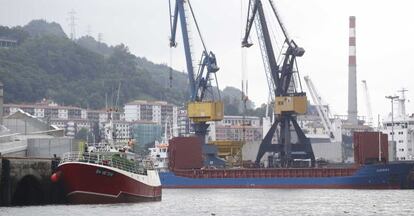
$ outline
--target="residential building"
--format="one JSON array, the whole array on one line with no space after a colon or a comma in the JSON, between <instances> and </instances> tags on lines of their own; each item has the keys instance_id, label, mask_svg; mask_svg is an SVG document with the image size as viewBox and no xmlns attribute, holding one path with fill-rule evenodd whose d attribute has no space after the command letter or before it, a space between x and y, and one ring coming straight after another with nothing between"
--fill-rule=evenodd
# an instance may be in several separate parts
<instances>
[{"instance_id":1,"label":"residential building","mask_svg":"<svg viewBox=\"0 0 414 216\"><path fill-rule=\"evenodd\" d=\"M130 128L131 132L131 137L136 141L136 145L134 147L135 149L139 147L143 147L146 145L154 143L157 139L157 141L161 141L162 134L162 130L161 125L151 121L144 121L140 120L142 121L137 121L131 122Z\"/></svg>"},{"instance_id":2,"label":"residential building","mask_svg":"<svg viewBox=\"0 0 414 216\"><path fill-rule=\"evenodd\" d=\"M192 128L191 122L187 115L187 111L185 107L180 107L182 108L178 109L177 119L177 126L178 136L188 136L193 133L194 133L193 126Z\"/></svg>"},{"instance_id":3,"label":"residential building","mask_svg":"<svg viewBox=\"0 0 414 216\"><path fill-rule=\"evenodd\" d=\"M155 101L137 100L128 103L124 106L125 120L130 122L137 121L149 121L161 125L162 131L172 131L174 136L178 136L178 110L177 106L168 103L164 101Z\"/></svg>"},{"instance_id":4,"label":"residential building","mask_svg":"<svg viewBox=\"0 0 414 216\"><path fill-rule=\"evenodd\" d=\"M16 113L20 109L25 112L29 114L39 118L62 119L86 119L86 115L85 112L82 112L82 109L78 107L68 106L60 106L53 102L47 101L41 101L43 102L32 104L4 104L3 111L5 115L10 115Z\"/></svg>"},{"instance_id":5,"label":"residential building","mask_svg":"<svg viewBox=\"0 0 414 216\"><path fill-rule=\"evenodd\" d=\"M252 142L256 141L260 141L262 138L262 127L260 124L260 118L253 116L224 116L223 120L216 122L211 122L210 125L209 136L209 140L215 141L217 140L240 141Z\"/></svg>"}]
</instances>

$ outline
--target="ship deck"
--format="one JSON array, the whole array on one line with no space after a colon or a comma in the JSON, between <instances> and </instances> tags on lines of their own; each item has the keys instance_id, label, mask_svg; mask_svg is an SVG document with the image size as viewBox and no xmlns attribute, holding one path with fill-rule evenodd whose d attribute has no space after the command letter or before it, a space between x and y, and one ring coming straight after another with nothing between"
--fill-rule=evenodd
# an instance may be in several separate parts
<instances>
[{"instance_id":1,"label":"ship deck","mask_svg":"<svg viewBox=\"0 0 414 216\"><path fill-rule=\"evenodd\" d=\"M242 168L238 169L205 169L183 170L174 170L175 175L183 177L194 178L263 178L286 177L336 177L351 176L357 171L359 167L354 166L352 167L330 168L262 168L246 169Z\"/></svg>"}]
</instances>

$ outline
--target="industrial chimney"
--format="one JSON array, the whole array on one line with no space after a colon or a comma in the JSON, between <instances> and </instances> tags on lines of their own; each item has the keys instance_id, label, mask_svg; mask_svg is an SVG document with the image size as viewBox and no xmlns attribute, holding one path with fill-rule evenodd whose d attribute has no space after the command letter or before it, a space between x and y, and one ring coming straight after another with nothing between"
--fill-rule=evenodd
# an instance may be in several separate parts
<instances>
[{"instance_id":1,"label":"industrial chimney","mask_svg":"<svg viewBox=\"0 0 414 216\"><path fill-rule=\"evenodd\" d=\"M357 111L357 86L356 57L356 35L355 26L356 28L355 16L350 16L349 19L349 63L348 68L349 72L348 85L348 122L352 125L357 125L358 123L357 116L358 112Z\"/></svg>"}]
</instances>

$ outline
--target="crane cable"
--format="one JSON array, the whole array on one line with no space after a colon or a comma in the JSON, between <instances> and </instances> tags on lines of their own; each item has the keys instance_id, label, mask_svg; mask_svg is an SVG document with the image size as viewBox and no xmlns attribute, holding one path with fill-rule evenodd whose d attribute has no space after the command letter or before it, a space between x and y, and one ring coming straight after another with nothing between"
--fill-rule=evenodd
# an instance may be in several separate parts
<instances>
[{"instance_id":1,"label":"crane cable","mask_svg":"<svg viewBox=\"0 0 414 216\"><path fill-rule=\"evenodd\" d=\"M173 59L172 61L173 56L172 52L172 48L170 45L169 52L169 66L168 64L169 68L169 87L171 90L172 86L172 81L173 77L172 76L173 70L172 66L173 68ZM169 0L169 15L170 31L172 28L172 21L171 0Z\"/></svg>"}]
</instances>

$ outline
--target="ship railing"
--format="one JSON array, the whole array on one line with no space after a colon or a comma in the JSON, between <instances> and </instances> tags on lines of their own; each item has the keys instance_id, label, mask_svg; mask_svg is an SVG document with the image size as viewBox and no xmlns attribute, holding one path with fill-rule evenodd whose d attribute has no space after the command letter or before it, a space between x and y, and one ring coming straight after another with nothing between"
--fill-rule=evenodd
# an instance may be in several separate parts
<instances>
[{"instance_id":1,"label":"ship railing","mask_svg":"<svg viewBox=\"0 0 414 216\"><path fill-rule=\"evenodd\" d=\"M101 152L97 153L95 152L91 153L85 152L71 152L63 154L60 163L71 162L81 162L93 164L97 164L101 165L120 169L129 172L137 174L146 175L148 166L145 162L132 160L127 159L122 153L106 152Z\"/></svg>"}]
</instances>

